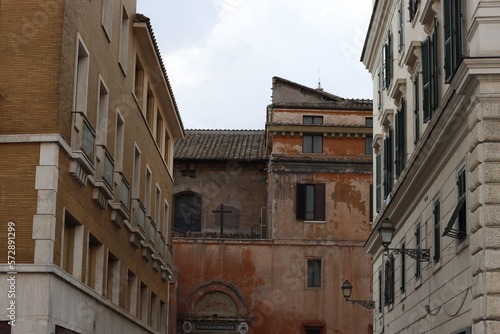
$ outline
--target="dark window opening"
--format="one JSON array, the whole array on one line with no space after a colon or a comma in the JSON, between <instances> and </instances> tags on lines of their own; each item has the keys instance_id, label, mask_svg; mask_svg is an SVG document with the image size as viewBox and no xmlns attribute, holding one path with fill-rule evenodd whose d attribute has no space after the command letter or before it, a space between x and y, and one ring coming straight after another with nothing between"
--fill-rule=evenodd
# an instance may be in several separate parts
<instances>
[{"instance_id":1,"label":"dark window opening","mask_svg":"<svg viewBox=\"0 0 500 334\"><path fill-rule=\"evenodd\" d=\"M304 135L303 136L303 153L322 153L323 151L323 135L311 134L306 134Z\"/></svg>"},{"instance_id":2,"label":"dark window opening","mask_svg":"<svg viewBox=\"0 0 500 334\"><path fill-rule=\"evenodd\" d=\"M183 194L175 197L174 204L174 230L183 232L194 231L198 232L201 231L201 197L193 194Z\"/></svg>"},{"instance_id":3,"label":"dark window opening","mask_svg":"<svg viewBox=\"0 0 500 334\"><path fill-rule=\"evenodd\" d=\"M325 184L297 184L296 212L296 216L297 220L304 220L325 221Z\"/></svg>"},{"instance_id":4,"label":"dark window opening","mask_svg":"<svg viewBox=\"0 0 500 334\"><path fill-rule=\"evenodd\" d=\"M321 259L308 259L307 262L307 287L321 287Z\"/></svg>"}]
</instances>

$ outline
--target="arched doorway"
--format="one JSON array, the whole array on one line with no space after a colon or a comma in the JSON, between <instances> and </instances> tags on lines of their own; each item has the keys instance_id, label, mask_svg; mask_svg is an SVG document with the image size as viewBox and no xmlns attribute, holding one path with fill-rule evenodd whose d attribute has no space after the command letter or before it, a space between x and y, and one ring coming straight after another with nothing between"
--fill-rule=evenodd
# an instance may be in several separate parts
<instances>
[{"instance_id":1,"label":"arched doorway","mask_svg":"<svg viewBox=\"0 0 500 334\"><path fill-rule=\"evenodd\" d=\"M249 317L246 303L239 289L233 283L218 281L212 281L202 285L195 290L188 298L185 305L185 313L178 318L182 324L182 333L193 334L246 334L248 331L248 325L251 321L251 317Z\"/></svg>"}]
</instances>

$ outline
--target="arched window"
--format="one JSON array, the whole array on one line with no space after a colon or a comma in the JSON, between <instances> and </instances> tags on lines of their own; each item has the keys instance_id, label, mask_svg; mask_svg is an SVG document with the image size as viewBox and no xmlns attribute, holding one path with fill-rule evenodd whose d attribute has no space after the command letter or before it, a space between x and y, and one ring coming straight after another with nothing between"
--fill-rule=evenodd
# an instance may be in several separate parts
<instances>
[{"instance_id":1,"label":"arched window","mask_svg":"<svg viewBox=\"0 0 500 334\"><path fill-rule=\"evenodd\" d=\"M190 231L201 231L201 197L194 194L184 194L176 196L175 195L174 204L175 209L174 214L174 230L179 231L185 232Z\"/></svg>"}]
</instances>

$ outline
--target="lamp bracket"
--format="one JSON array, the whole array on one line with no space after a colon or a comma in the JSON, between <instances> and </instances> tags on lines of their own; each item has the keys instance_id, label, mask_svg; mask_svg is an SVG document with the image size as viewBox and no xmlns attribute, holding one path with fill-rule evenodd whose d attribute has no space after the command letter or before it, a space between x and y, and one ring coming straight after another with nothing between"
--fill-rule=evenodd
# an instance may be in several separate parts
<instances>
[{"instance_id":1,"label":"lamp bracket","mask_svg":"<svg viewBox=\"0 0 500 334\"><path fill-rule=\"evenodd\" d=\"M375 307L375 301L367 300L346 300L355 304L359 304L368 309L374 309Z\"/></svg>"},{"instance_id":2,"label":"lamp bracket","mask_svg":"<svg viewBox=\"0 0 500 334\"><path fill-rule=\"evenodd\" d=\"M390 250L395 252L397 256L397 254L402 253L409 256L410 257L421 262L429 261L430 259L430 250L428 249L411 249L403 248L405 249L397 248L386 248L386 250Z\"/></svg>"}]
</instances>

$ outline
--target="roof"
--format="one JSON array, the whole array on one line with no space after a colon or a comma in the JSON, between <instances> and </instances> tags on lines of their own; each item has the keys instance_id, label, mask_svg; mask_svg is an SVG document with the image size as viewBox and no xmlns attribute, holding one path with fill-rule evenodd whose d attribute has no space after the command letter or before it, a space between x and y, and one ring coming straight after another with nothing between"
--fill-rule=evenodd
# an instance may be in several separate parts
<instances>
[{"instance_id":1,"label":"roof","mask_svg":"<svg viewBox=\"0 0 500 334\"><path fill-rule=\"evenodd\" d=\"M162 70L164 78L166 82L169 93L170 93L176 115L179 121L182 131L185 132L182 120L172 88L166 71L157 42L154 33L150 20L151 19L142 14L136 13L133 18L133 22L139 22L146 23L155 49L156 54Z\"/></svg>"},{"instance_id":2,"label":"roof","mask_svg":"<svg viewBox=\"0 0 500 334\"><path fill-rule=\"evenodd\" d=\"M174 142L174 159L197 160L234 160L238 161L249 160L267 160L265 144L265 130L185 130L186 135L184 139L179 139Z\"/></svg>"}]
</instances>

